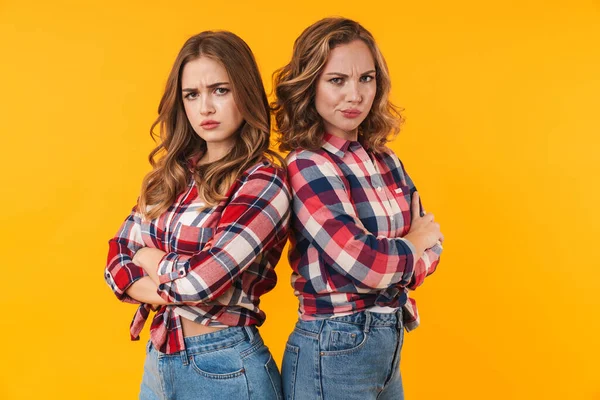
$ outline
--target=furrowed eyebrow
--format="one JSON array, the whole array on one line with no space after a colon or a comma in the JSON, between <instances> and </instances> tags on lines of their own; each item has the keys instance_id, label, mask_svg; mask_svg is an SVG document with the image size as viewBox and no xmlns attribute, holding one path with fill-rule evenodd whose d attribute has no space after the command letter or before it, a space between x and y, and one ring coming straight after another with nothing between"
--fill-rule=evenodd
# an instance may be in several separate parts
<instances>
[{"instance_id":1,"label":"furrowed eyebrow","mask_svg":"<svg viewBox=\"0 0 600 400\"><path fill-rule=\"evenodd\" d=\"M218 82L207 86L207 88L211 89L215 88L219 86L229 85L229 82Z\"/></svg>"},{"instance_id":2,"label":"furrowed eyebrow","mask_svg":"<svg viewBox=\"0 0 600 400\"><path fill-rule=\"evenodd\" d=\"M331 72L324 75L329 75L343 77L347 78L348 76L348 75L336 72Z\"/></svg>"},{"instance_id":3,"label":"furrowed eyebrow","mask_svg":"<svg viewBox=\"0 0 600 400\"><path fill-rule=\"evenodd\" d=\"M331 75L338 76L346 78L350 76L347 75L342 73L336 72L332 72L324 74L327 75ZM361 76L364 75L369 74L376 73L376 70L370 70L360 74Z\"/></svg>"},{"instance_id":4,"label":"furrowed eyebrow","mask_svg":"<svg viewBox=\"0 0 600 400\"><path fill-rule=\"evenodd\" d=\"M217 82L207 86L208 89L212 89L220 86L229 85L229 82ZM195 88L185 88L181 90L183 91L181 92L194 92L198 90Z\"/></svg>"}]
</instances>

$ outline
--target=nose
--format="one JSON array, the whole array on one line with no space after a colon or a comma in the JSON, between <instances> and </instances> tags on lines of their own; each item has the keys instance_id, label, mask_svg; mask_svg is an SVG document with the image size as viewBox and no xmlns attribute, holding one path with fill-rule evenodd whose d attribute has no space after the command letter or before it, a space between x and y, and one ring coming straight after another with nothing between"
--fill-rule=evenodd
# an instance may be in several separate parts
<instances>
[{"instance_id":1,"label":"nose","mask_svg":"<svg viewBox=\"0 0 600 400\"><path fill-rule=\"evenodd\" d=\"M210 95L209 95L200 96L199 106L200 108L199 110L200 114L205 116L214 113L214 105L212 101L212 99Z\"/></svg>"},{"instance_id":2,"label":"nose","mask_svg":"<svg viewBox=\"0 0 600 400\"><path fill-rule=\"evenodd\" d=\"M347 84L347 89L346 98L348 102L353 103L360 103L362 100L362 95L361 95L359 82L353 81L355 80L350 80Z\"/></svg>"}]
</instances>

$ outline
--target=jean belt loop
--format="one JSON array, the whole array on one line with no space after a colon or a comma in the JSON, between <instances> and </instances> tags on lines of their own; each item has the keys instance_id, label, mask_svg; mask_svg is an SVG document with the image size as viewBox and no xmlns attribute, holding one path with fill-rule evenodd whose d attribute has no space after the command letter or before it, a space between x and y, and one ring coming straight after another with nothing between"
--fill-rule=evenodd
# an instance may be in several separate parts
<instances>
[{"instance_id":1,"label":"jean belt loop","mask_svg":"<svg viewBox=\"0 0 600 400\"><path fill-rule=\"evenodd\" d=\"M184 348L184 349L180 351L180 355L182 363L182 365L187 366L189 363L188 354L186 348Z\"/></svg>"},{"instance_id":2,"label":"jean belt loop","mask_svg":"<svg viewBox=\"0 0 600 400\"><path fill-rule=\"evenodd\" d=\"M243 328L248 338L249 342L253 342L255 335L254 330L253 332L252 326L244 326Z\"/></svg>"},{"instance_id":3,"label":"jean belt loop","mask_svg":"<svg viewBox=\"0 0 600 400\"><path fill-rule=\"evenodd\" d=\"M317 337L319 341L321 340L323 331L327 323L328 319L327 318L323 319L319 319L309 322L306 329Z\"/></svg>"},{"instance_id":4,"label":"jean belt loop","mask_svg":"<svg viewBox=\"0 0 600 400\"><path fill-rule=\"evenodd\" d=\"M364 332L365 334L369 333L371 322L372 316L371 312L367 311L365 311L365 319Z\"/></svg>"},{"instance_id":5,"label":"jean belt loop","mask_svg":"<svg viewBox=\"0 0 600 400\"><path fill-rule=\"evenodd\" d=\"M402 330L403 328L403 319L402 310L400 307L396 312L397 324L397 328L398 330Z\"/></svg>"}]
</instances>

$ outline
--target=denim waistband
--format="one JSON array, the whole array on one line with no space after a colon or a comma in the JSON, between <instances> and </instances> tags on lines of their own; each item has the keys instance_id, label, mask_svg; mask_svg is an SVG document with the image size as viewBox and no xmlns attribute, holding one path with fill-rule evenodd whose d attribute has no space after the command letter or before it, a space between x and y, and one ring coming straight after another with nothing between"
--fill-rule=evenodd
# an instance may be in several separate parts
<instances>
[{"instance_id":1,"label":"denim waistband","mask_svg":"<svg viewBox=\"0 0 600 400\"><path fill-rule=\"evenodd\" d=\"M297 328L306 331L318 334L322 331L324 325L327 321L348 323L362 326L368 330L370 327L397 327L398 329L402 329L402 309L400 308L392 313L383 313L371 312L367 310L357 312L349 315L309 321L299 320L296 325Z\"/></svg>"},{"instance_id":2,"label":"denim waistband","mask_svg":"<svg viewBox=\"0 0 600 400\"><path fill-rule=\"evenodd\" d=\"M231 327L214 332L188 337L184 338L185 349L179 352L172 354L159 353L159 357L181 357L184 364L187 364L187 360L190 356L207 352L217 351L217 350L235 346L235 345L244 341L251 343L261 339L258 330L255 326L245 326L241 327Z\"/></svg>"}]
</instances>

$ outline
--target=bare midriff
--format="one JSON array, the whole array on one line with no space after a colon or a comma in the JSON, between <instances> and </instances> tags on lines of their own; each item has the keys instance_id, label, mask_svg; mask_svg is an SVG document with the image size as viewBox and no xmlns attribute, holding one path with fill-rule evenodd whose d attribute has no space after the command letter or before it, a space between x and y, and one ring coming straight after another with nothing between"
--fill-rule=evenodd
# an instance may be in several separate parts
<instances>
[{"instance_id":1,"label":"bare midriff","mask_svg":"<svg viewBox=\"0 0 600 400\"><path fill-rule=\"evenodd\" d=\"M202 325L198 323L194 322L183 317L181 317L181 321L183 333L184 337L188 337L206 334L208 333L215 332L226 328L223 327L213 327Z\"/></svg>"}]
</instances>

